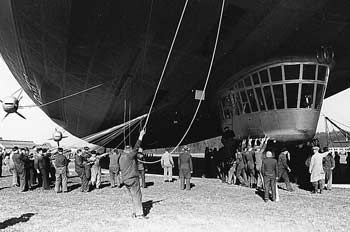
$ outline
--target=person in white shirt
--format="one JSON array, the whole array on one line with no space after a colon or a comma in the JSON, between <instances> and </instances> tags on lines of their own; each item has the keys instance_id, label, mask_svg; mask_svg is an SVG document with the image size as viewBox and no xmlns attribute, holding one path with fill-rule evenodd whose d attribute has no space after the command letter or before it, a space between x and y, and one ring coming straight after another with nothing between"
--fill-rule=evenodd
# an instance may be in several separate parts
<instances>
[{"instance_id":1,"label":"person in white shirt","mask_svg":"<svg viewBox=\"0 0 350 232\"><path fill-rule=\"evenodd\" d=\"M313 155L311 158L309 169L310 177L310 181L313 185L314 187L314 191L313 189L312 193L317 193L319 188L319 193L321 194L323 190L325 181L325 173L323 167L323 158L327 156L330 152L319 153L319 147L315 146L314 148L313 146Z\"/></svg>"},{"instance_id":2,"label":"person in white shirt","mask_svg":"<svg viewBox=\"0 0 350 232\"><path fill-rule=\"evenodd\" d=\"M171 153L170 153L166 150L164 154L162 155L161 160L161 165L164 171L164 176L163 174L164 180L164 182L172 182L172 169L174 166L173 158L172 157Z\"/></svg>"}]
</instances>

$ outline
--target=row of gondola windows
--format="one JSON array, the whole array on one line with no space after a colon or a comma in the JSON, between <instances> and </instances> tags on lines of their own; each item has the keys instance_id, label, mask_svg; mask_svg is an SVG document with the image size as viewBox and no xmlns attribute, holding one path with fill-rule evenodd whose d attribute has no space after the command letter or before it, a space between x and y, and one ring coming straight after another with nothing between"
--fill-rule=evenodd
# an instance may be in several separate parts
<instances>
[{"instance_id":1,"label":"row of gondola windows","mask_svg":"<svg viewBox=\"0 0 350 232\"><path fill-rule=\"evenodd\" d=\"M302 74L302 79L307 80L314 80L325 81L327 73L327 67L322 65L308 64L303 64L300 71L300 64L292 64L290 65L283 65L282 69L282 65L271 67L269 69L271 82L275 82L282 81L283 75L283 69L284 71L284 80L292 80L299 79L301 70ZM235 89L239 89L267 83L270 83L268 71L267 68L259 71L252 74L244 79L234 86ZM317 66L318 68L318 72L316 72Z\"/></svg>"},{"instance_id":2,"label":"row of gondola windows","mask_svg":"<svg viewBox=\"0 0 350 232\"><path fill-rule=\"evenodd\" d=\"M304 83L300 83L300 102L298 107L299 91L299 83L290 83L286 84L279 84L253 88L248 89L235 92L231 95L226 96L222 98L222 103L224 111L224 118L231 118L233 112L230 110L234 104L234 110L236 115L239 115L243 113L249 113L261 111L290 108L311 108L320 109L324 91L324 84ZM285 102L284 96L286 96L286 100ZM316 92L314 96L314 91Z\"/></svg>"}]
</instances>

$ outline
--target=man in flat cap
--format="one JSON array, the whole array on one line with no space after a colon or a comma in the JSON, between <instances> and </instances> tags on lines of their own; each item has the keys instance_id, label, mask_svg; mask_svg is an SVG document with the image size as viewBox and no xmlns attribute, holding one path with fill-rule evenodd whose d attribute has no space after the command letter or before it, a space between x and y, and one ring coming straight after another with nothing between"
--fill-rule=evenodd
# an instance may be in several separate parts
<instances>
[{"instance_id":1,"label":"man in flat cap","mask_svg":"<svg viewBox=\"0 0 350 232\"><path fill-rule=\"evenodd\" d=\"M133 149L130 145L125 146L124 150L121 153L119 160L119 165L121 174L121 178L129 193L132 199L133 212L132 217L142 219L146 218L143 212L142 201L142 196L140 187L139 174L137 166L137 152L141 144L143 137L145 133L145 130L141 130L138 139Z\"/></svg>"},{"instance_id":2,"label":"man in flat cap","mask_svg":"<svg viewBox=\"0 0 350 232\"><path fill-rule=\"evenodd\" d=\"M179 174L180 182L180 188L181 190L185 189L185 181L186 183L186 190L190 190L190 181L191 175L193 172L192 157L190 153L189 152L190 149L186 146L184 146L183 151L179 156L178 161Z\"/></svg>"}]
</instances>

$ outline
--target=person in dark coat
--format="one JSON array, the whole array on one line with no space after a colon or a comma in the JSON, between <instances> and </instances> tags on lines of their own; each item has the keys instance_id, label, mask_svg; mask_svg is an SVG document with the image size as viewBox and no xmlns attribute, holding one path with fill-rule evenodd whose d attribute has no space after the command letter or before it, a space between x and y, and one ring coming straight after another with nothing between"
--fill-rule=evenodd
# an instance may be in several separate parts
<instances>
[{"instance_id":1,"label":"person in dark coat","mask_svg":"<svg viewBox=\"0 0 350 232\"><path fill-rule=\"evenodd\" d=\"M85 164L87 161L84 157L81 149L78 149L75 156L75 172L77 173L81 180L81 192L88 192L89 190L89 186L88 182L89 182L86 176L85 168Z\"/></svg>"},{"instance_id":2,"label":"person in dark coat","mask_svg":"<svg viewBox=\"0 0 350 232\"><path fill-rule=\"evenodd\" d=\"M14 150L13 158L14 166L18 175L20 182L20 191L23 192L26 190L26 170L25 165L27 158L22 149L20 153L17 147L15 147Z\"/></svg>"},{"instance_id":3,"label":"person in dark coat","mask_svg":"<svg viewBox=\"0 0 350 232\"><path fill-rule=\"evenodd\" d=\"M62 148L58 148L58 150L54 157L55 175L55 189L56 193L62 192L68 192L67 187L67 166L69 162L69 160L63 154L63 150Z\"/></svg>"},{"instance_id":4,"label":"person in dark coat","mask_svg":"<svg viewBox=\"0 0 350 232\"><path fill-rule=\"evenodd\" d=\"M42 184L43 189L46 190L50 190L49 176L50 160L48 156L47 151L46 149L40 149L38 152L38 167L39 167Z\"/></svg>"},{"instance_id":5,"label":"person in dark coat","mask_svg":"<svg viewBox=\"0 0 350 232\"><path fill-rule=\"evenodd\" d=\"M0 177L2 177L2 171L3 161L5 157L5 152L3 147L0 147Z\"/></svg>"},{"instance_id":6,"label":"person in dark coat","mask_svg":"<svg viewBox=\"0 0 350 232\"><path fill-rule=\"evenodd\" d=\"M32 155L30 153L28 148L24 149L23 153L26 158L25 159L26 178L26 189L32 190L35 183L35 178L34 161Z\"/></svg>"},{"instance_id":7,"label":"person in dark coat","mask_svg":"<svg viewBox=\"0 0 350 232\"><path fill-rule=\"evenodd\" d=\"M179 174L180 182L180 188L181 190L185 189L185 181L186 183L186 190L190 190L190 181L191 175L193 172L192 157L190 153L189 154L189 149L186 145L183 149L184 153L183 151L179 156L178 161Z\"/></svg>"},{"instance_id":8,"label":"person in dark coat","mask_svg":"<svg viewBox=\"0 0 350 232\"><path fill-rule=\"evenodd\" d=\"M134 147L127 145L121 153L121 155L119 159L119 163L121 175L122 182L126 187L132 199L132 203L133 209L132 217L137 218L146 218L143 212L142 201L142 197L139 178L139 172L137 166L137 152L141 144L143 137L146 131L141 129L139 137Z\"/></svg>"},{"instance_id":9,"label":"person in dark coat","mask_svg":"<svg viewBox=\"0 0 350 232\"><path fill-rule=\"evenodd\" d=\"M263 159L261 171L263 176L264 182L264 201L267 202L269 198L269 194L270 188L272 191L272 201L276 201L276 179L278 178L278 174L277 161L274 159L271 151L267 151L266 153L266 157L267 158Z\"/></svg>"},{"instance_id":10,"label":"person in dark coat","mask_svg":"<svg viewBox=\"0 0 350 232\"><path fill-rule=\"evenodd\" d=\"M331 190L332 188L332 183L333 175L332 173L335 166L335 161L331 153L330 153L325 157L323 159L323 168L325 172L325 180L327 184L326 188L327 190ZM325 152L329 150L328 149L327 147L323 149Z\"/></svg>"},{"instance_id":11,"label":"person in dark coat","mask_svg":"<svg viewBox=\"0 0 350 232\"><path fill-rule=\"evenodd\" d=\"M289 153L287 149L285 148L283 148L278 158L278 168L279 178L283 179L284 183L285 181L287 191L294 191L290 184L289 175L288 175L291 171L291 170L288 164L289 157Z\"/></svg>"}]
</instances>

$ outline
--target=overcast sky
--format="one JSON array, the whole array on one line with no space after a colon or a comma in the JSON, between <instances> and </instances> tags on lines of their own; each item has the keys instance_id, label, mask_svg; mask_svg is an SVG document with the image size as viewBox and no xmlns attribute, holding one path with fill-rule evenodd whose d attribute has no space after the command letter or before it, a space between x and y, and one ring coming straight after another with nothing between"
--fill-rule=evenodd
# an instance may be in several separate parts
<instances>
[{"instance_id":1,"label":"overcast sky","mask_svg":"<svg viewBox=\"0 0 350 232\"><path fill-rule=\"evenodd\" d=\"M4 139L26 140L33 141L40 144L51 141L47 140L52 137L52 134L56 128L63 130L56 124L38 107L21 109L18 111L28 119L26 121L15 114L11 114L3 121L1 121L5 114L1 107L0 112L0 136ZM346 125L350 125L350 108L347 106L350 101L350 89L348 89L329 98L324 101L321 112L329 117ZM12 75L0 55L0 99L3 99L11 94L20 88L20 86ZM80 146L84 145L81 140L69 134L68 132L64 132L64 134L70 136L60 142L64 146ZM21 100L20 105L29 105L34 104L24 92L24 98ZM321 115L318 125L317 131L324 131L324 119Z\"/></svg>"}]
</instances>

